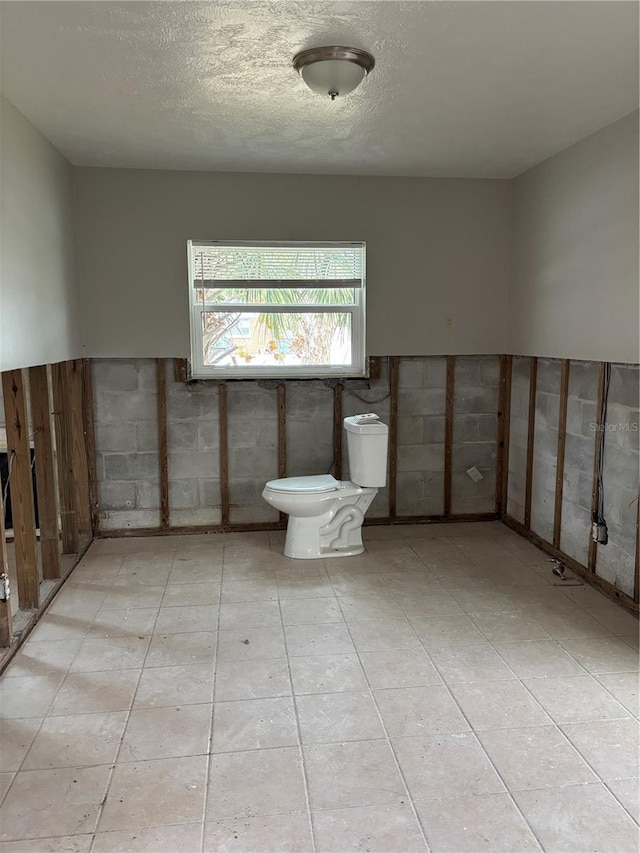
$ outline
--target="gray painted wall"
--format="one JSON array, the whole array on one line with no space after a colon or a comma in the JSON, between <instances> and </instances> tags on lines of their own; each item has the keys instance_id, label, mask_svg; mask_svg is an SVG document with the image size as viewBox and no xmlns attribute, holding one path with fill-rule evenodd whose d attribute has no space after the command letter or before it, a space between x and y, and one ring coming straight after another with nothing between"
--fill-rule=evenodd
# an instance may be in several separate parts
<instances>
[{"instance_id":1,"label":"gray painted wall","mask_svg":"<svg viewBox=\"0 0 640 853\"><path fill-rule=\"evenodd\" d=\"M0 98L0 182L1 186L0 229L0 371L76 358L82 355L75 239L71 166L32 124L4 98Z\"/></svg>"},{"instance_id":2,"label":"gray painted wall","mask_svg":"<svg viewBox=\"0 0 640 853\"><path fill-rule=\"evenodd\" d=\"M639 359L638 266L638 115L636 111L537 166L513 181L513 272L509 295L507 351L517 354L637 363Z\"/></svg>"},{"instance_id":3,"label":"gray painted wall","mask_svg":"<svg viewBox=\"0 0 640 853\"><path fill-rule=\"evenodd\" d=\"M369 354L399 355L500 353L505 350L506 300L509 273L511 188L507 181L209 173L81 168L74 171L83 297L83 335L89 355L96 357L186 357L189 351L189 328L186 247L187 239L362 240L367 241L367 329Z\"/></svg>"}]
</instances>

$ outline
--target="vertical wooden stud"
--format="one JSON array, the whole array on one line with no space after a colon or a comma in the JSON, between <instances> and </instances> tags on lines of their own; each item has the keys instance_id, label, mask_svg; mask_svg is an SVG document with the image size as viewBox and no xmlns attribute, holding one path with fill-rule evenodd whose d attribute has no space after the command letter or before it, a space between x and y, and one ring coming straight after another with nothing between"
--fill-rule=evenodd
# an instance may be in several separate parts
<instances>
[{"instance_id":1,"label":"vertical wooden stud","mask_svg":"<svg viewBox=\"0 0 640 853\"><path fill-rule=\"evenodd\" d=\"M562 519L562 510L564 475L564 468L568 399L570 362L568 359L563 359L561 367L560 391L556 469L555 496L554 515L553 546L558 549L560 548Z\"/></svg>"},{"instance_id":2,"label":"vertical wooden stud","mask_svg":"<svg viewBox=\"0 0 640 853\"><path fill-rule=\"evenodd\" d=\"M277 387L278 427L278 478L285 478L287 469L286 436L286 386L284 382L280 382ZM280 523L285 523L286 519L286 515L280 511L279 517Z\"/></svg>"},{"instance_id":3,"label":"vertical wooden stud","mask_svg":"<svg viewBox=\"0 0 640 853\"><path fill-rule=\"evenodd\" d=\"M635 562L634 596L634 600L636 604L640 603L640 489L639 489L637 501L636 528L636 539Z\"/></svg>"},{"instance_id":4,"label":"vertical wooden stud","mask_svg":"<svg viewBox=\"0 0 640 853\"><path fill-rule=\"evenodd\" d=\"M508 355L501 356L500 371L499 406L497 426L497 456L496 479L496 513L501 516L506 512L508 492L508 474L510 431L511 390L512 374L512 356Z\"/></svg>"},{"instance_id":5,"label":"vertical wooden stud","mask_svg":"<svg viewBox=\"0 0 640 853\"><path fill-rule=\"evenodd\" d=\"M343 474L342 444L343 440L343 388L342 384L338 382L334 387L333 437L333 474L337 480L342 480Z\"/></svg>"},{"instance_id":6,"label":"vertical wooden stud","mask_svg":"<svg viewBox=\"0 0 640 853\"><path fill-rule=\"evenodd\" d=\"M168 529L170 524L169 489L168 460L167 408L166 368L164 359L156 358L157 393L158 450L159 455L160 495L160 516L162 529Z\"/></svg>"},{"instance_id":7,"label":"vertical wooden stud","mask_svg":"<svg viewBox=\"0 0 640 853\"><path fill-rule=\"evenodd\" d=\"M36 609L39 604L39 584L35 521L28 426L22 373L19 369L2 373L8 460L10 464L10 476L9 487L11 499L19 607L23 609Z\"/></svg>"},{"instance_id":8,"label":"vertical wooden stud","mask_svg":"<svg viewBox=\"0 0 640 853\"><path fill-rule=\"evenodd\" d=\"M394 520L397 514L397 450L398 428L398 382L399 360L398 356L389 356L390 409L389 440L389 513L390 522Z\"/></svg>"},{"instance_id":9,"label":"vertical wooden stud","mask_svg":"<svg viewBox=\"0 0 640 853\"><path fill-rule=\"evenodd\" d=\"M0 600L0 647L10 647L13 636L13 622L10 597L8 595L5 600ZM8 564L4 518L3 490L0 487L0 572L8 578Z\"/></svg>"},{"instance_id":10,"label":"vertical wooden stud","mask_svg":"<svg viewBox=\"0 0 640 853\"><path fill-rule=\"evenodd\" d=\"M84 420L86 445L91 524L93 535L99 531L99 512L97 482L96 459L95 421L91 359L84 358L82 366L82 377L84 412Z\"/></svg>"},{"instance_id":11,"label":"vertical wooden stud","mask_svg":"<svg viewBox=\"0 0 640 853\"><path fill-rule=\"evenodd\" d=\"M538 366L537 357L531 357L530 362L530 375L527 442L526 475L526 484L524 518L524 525L529 531L531 522L532 490L534 450L535 422L537 379L537 370Z\"/></svg>"},{"instance_id":12,"label":"vertical wooden stud","mask_svg":"<svg viewBox=\"0 0 640 853\"><path fill-rule=\"evenodd\" d=\"M595 431L594 464L593 469L591 515L591 522L595 521L597 515L599 491L598 484L598 472L601 455L601 434L600 427L604 426L603 422L605 383L605 362L600 362L599 367L599 373L598 380L596 422L599 428ZM597 552L597 543L593 538L590 525L589 532L588 569L592 574L596 572Z\"/></svg>"},{"instance_id":13,"label":"vertical wooden stud","mask_svg":"<svg viewBox=\"0 0 640 853\"><path fill-rule=\"evenodd\" d=\"M221 510L221 523L228 526L230 516L229 493L228 437L228 408L227 387L225 383L221 383L218 387L219 397L219 442L220 466Z\"/></svg>"},{"instance_id":14,"label":"vertical wooden stud","mask_svg":"<svg viewBox=\"0 0 640 853\"><path fill-rule=\"evenodd\" d=\"M76 521L79 535L91 535L91 523L88 468L85 438L82 369L82 361L78 359L66 362L68 398L68 405L70 410L69 425L71 429L71 444L73 480L75 492L75 499Z\"/></svg>"},{"instance_id":15,"label":"vertical wooden stud","mask_svg":"<svg viewBox=\"0 0 640 853\"><path fill-rule=\"evenodd\" d=\"M452 498L452 455L453 439L454 405L455 361L455 356L448 354L446 362L445 416L444 472L444 516L448 518L451 514Z\"/></svg>"},{"instance_id":16,"label":"vertical wooden stud","mask_svg":"<svg viewBox=\"0 0 640 853\"><path fill-rule=\"evenodd\" d=\"M73 474L72 433L69 422L68 401L69 396L66 366L64 362L52 364L52 380L54 404L56 447L61 528L62 532L62 554L73 554L78 552L78 530L75 507L76 494Z\"/></svg>"},{"instance_id":17,"label":"vertical wooden stud","mask_svg":"<svg viewBox=\"0 0 640 853\"><path fill-rule=\"evenodd\" d=\"M46 365L29 368L29 383L31 407L31 418L35 458L36 486L38 501L38 516L43 579L56 579L60 577L60 548L58 528L58 510L55 484L54 463L48 378Z\"/></svg>"}]
</instances>

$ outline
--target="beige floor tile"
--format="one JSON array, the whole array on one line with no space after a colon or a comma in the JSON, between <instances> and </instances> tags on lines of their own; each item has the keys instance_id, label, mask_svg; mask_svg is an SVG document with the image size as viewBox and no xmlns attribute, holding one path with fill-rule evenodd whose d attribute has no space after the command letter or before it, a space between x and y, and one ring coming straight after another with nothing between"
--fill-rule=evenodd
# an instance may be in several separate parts
<instances>
[{"instance_id":1,"label":"beige floor tile","mask_svg":"<svg viewBox=\"0 0 640 853\"><path fill-rule=\"evenodd\" d=\"M149 635L153 631L158 612L158 607L113 610L106 609L99 612L89 630L89 636L93 638L124 637L129 636Z\"/></svg>"},{"instance_id":2,"label":"beige floor tile","mask_svg":"<svg viewBox=\"0 0 640 853\"><path fill-rule=\"evenodd\" d=\"M421 647L415 649L393 649L385 651L360 653L360 659L370 685L372 689L414 687L442 684L442 679L426 653Z\"/></svg>"},{"instance_id":3,"label":"beige floor tile","mask_svg":"<svg viewBox=\"0 0 640 853\"><path fill-rule=\"evenodd\" d=\"M599 673L595 676L600 683L622 704L632 713L637 716L640 712L640 677L638 673L622 672L624 673Z\"/></svg>"},{"instance_id":4,"label":"beige floor tile","mask_svg":"<svg viewBox=\"0 0 640 853\"><path fill-rule=\"evenodd\" d=\"M520 605L514 601L505 593L499 591L494 584L485 590L475 589L459 589L453 592L453 596L467 615L473 616L483 614L519 614L521 610Z\"/></svg>"},{"instance_id":5,"label":"beige floor tile","mask_svg":"<svg viewBox=\"0 0 640 853\"><path fill-rule=\"evenodd\" d=\"M336 595L340 597L344 595L348 596L361 595L389 592L391 589L383 575L378 573L357 574L350 572L336 573L331 574L331 585Z\"/></svg>"},{"instance_id":6,"label":"beige floor tile","mask_svg":"<svg viewBox=\"0 0 640 853\"><path fill-rule=\"evenodd\" d=\"M515 678L513 673L500 657L487 642L481 645L459 646L449 646L442 648L430 648L429 654L446 683L510 679Z\"/></svg>"},{"instance_id":7,"label":"beige floor tile","mask_svg":"<svg viewBox=\"0 0 640 853\"><path fill-rule=\"evenodd\" d=\"M42 718L36 717L32 718L0 720L0 772L18 771L21 764L42 723Z\"/></svg>"},{"instance_id":8,"label":"beige floor tile","mask_svg":"<svg viewBox=\"0 0 640 853\"><path fill-rule=\"evenodd\" d=\"M223 571L223 579L227 581L240 581L259 580L266 579L275 580L276 576L275 569L277 562L274 562L269 565L266 560L258 559L254 557L250 557L245 559L230 561L225 561ZM256 565L258 561L261 565Z\"/></svg>"},{"instance_id":9,"label":"beige floor tile","mask_svg":"<svg viewBox=\"0 0 640 853\"><path fill-rule=\"evenodd\" d=\"M212 662L200 664L148 668L143 670L140 678L133 705L135 709L211 703L213 695L213 684L214 674Z\"/></svg>"},{"instance_id":10,"label":"beige floor tile","mask_svg":"<svg viewBox=\"0 0 640 853\"><path fill-rule=\"evenodd\" d=\"M313 655L342 654L354 653L355 649L346 625L341 623L313 625L301 625L285 626L285 633L287 650L290 657L300 657Z\"/></svg>"},{"instance_id":11,"label":"beige floor tile","mask_svg":"<svg viewBox=\"0 0 640 853\"><path fill-rule=\"evenodd\" d=\"M469 726L444 686L428 686L424 687L376 690L374 696L388 734L392 737L407 737L440 732L462 732L468 730Z\"/></svg>"},{"instance_id":12,"label":"beige floor tile","mask_svg":"<svg viewBox=\"0 0 640 853\"><path fill-rule=\"evenodd\" d=\"M208 822L226 819L244 819L256 816L283 814L306 810L306 798L300 751L298 747L283 748L214 754L211 759L206 817Z\"/></svg>"},{"instance_id":13,"label":"beige floor tile","mask_svg":"<svg viewBox=\"0 0 640 853\"><path fill-rule=\"evenodd\" d=\"M152 637L144 667L169 666L203 663L213 663L216 649L216 632L201 632L166 634L157 634Z\"/></svg>"},{"instance_id":14,"label":"beige floor tile","mask_svg":"<svg viewBox=\"0 0 640 853\"><path fill-rule=\"evenodd\" d=\"M93 838L91 834L60 836L53 838L40 838L35 841L10 841L2 843L2 853L89 853Z\"/></svg>"},{"instance_id":15,"label":"beige floor tile","mask_svg":"<svg viewBox=\"0 0 640 853\"><path fill-rule=\"evenodd\" d=\"M311 809L345 808L355 806L407 802L407 792L387 740L369 740L365 741L308 746L303 748L309 790Z\"/></svg>"},{"instance_id":16,"label":"beige floor tile","mask_svg":"<svg viewBox=\"0 0 640 853\"><path fill-rule=\"evenodd\" d=\"M547 677L576 675L584 675L585 671L559 644L551 640L513 643L496 643L495 648L501 656L519 678Z\"/></svg>"},{"instance_id":17,"label":"beige floor tile","mask_svg":"<svg viewBox=\"0 0 640 853\"><path fill-rule=\"evenodd\" d=\"M214 713L212 752L229 752L291 746L299 744L294 707L292 697L242 700L231 702L215 702Z\"/></svg>"},{"instance_id":18,"label":"beige floor tile","mask_svg":"<svg viewBox=\"0 0 640 853\"><path fill-rule=\"evenodd\" d=\"M477 853L482 850L498 853L522 853L541 850L538 844L509 795L505 793L481 797L477 796L416 802L418 813L425 829L430 851L434 853Z\"/></svg>"},{"instance_id":19,"label":"beige floor tile","mask_svg":"<svg viewBox=\"0 0 640 853\"><path fill-rule=\"evenodd\" d=\"M150 827L128 830L97 833L91 853L162 853L200 853L202 827L201 823L193 823L172 826Z\"/></svg>"},{"instance_id":20,"label":"beige floor tile","mask_svg":"<svg viewBox=\"0 0 640 853\"><path fill-rule=\"evenodd\" d=\"M147 709L134 709L131 713L127 724L118 758L119 762L143 761L155 759L200 755L208 753L212 713L212 704L193 704L175 707L162 707Z\"/></svg>"},{"instance_id":21,"label":"beige floor tile","mask_svg":"<svg viewBox=\"0 0 640 853\"><path fill-rule=\"evenodd\" d=\"M519 613L506 613L496 614L485 613L472 616L472 620L489 642L501 642L549 639L549 635L535 619Z\"/></svg>"},{"instance_id":22,"label":"beige floor tile","mask_svg":"<svg viewBox=\"0 0 640 853\"><path fill-rule=\"evenodd\" d=\"M12 782L15 777L16 773L12 771L8 772L0 772L0 804L5 796Z\"/></svg>"},{"instance_id":23,"label":"beige floor tile","mask_svg":"<svg viewBox=\"0 0 640 853\"><path fill-rule=\"evenodd\" d=\"M573 744L604 781L627 778L638 774L639 764L638 757L639 753L640 725L635 719L627 720L612 720L587 723L563 724L562 729Z\"/></svg>"},{"instance_id":24,"label":"beige floor tile","mask_svg":"<svg viewBox=\"0 0 640 853\"><path fill-rule=\"evenodd\" d=\"M440 798L496 793L504 791L504 786L472 731L393 738L393 747L411 795L415 799Z\"/></svg>"},{"instance_id":25,"label":"beige floor tile","mask_svg":"<svg viewBox=\"0 0 640 853\"><path fill-rule=\"evenodd\" d=\"M348 853L365 850L371 853L427 853L427 847L419 825L412 809L406 805L372 806L314 812L313 818L315 829L318 853Z\"/></svg>"},{"instance_id":26,"label":"beige floor tile","mask_svg":"<svg viewBox=\"0 0 640 853\"><path fill-rule=\"evenodd\" d=\"M22 765L22 770L32 770L104 764L112 763L116 757L127 718L126 710L107 713L97 713L49 717L45 719Z\"/></svg>"},{"instance_id":27,"label":"beige floor tile","mask_svg":"<svg viewBox=\"0 0 640 853\"><path fill-rule=\"evenodd\" d=\"M205 756L191 756L130 763L121 763L116 765L106 801L104 805L98 828L101 832L139 827L158 826L201 821L203 816L207 760Z\"/></svg>"},{"instance_id":28,"label":"beige floor tile","mask_svg":"<svg viewBox=\"0 0 640 853\"><path fill-rule=\"evenodd\" d=\"M170 633L203 632L209 632L217 630L219 605L217 605L160 607L154 629L154 634Z\"/></svg>"},{"instance_id":29,"label":"beige floor tile","mask_svg":"<svg viewBox=\"0 0 640 853\"><path fill-rule=\"evenodd\" d=\"M421 645L410 623L403 618L402 620L393 620L358 622L349 623L349 631L356 649L359 653L379 651L387 651L397 649L420 649Z\"/></svg>"},{"instance_id":30,"label":"beige floor tile","mask_svg":"<svg viewBox=\"0 0 640 853\"><path fill-rule=\"evenodd\" d=\"M627 612L619 606L607 601L603 599L600 606L596 609L590 610L591 615L595 618L615 635L625 636L638 635L640 628L638 618Z\"/></svg>"},{"instance_id":31,"label":"beige floor tile","mask_svg":"<svg viewBox=\"0 0 640 853\"><path fill-rule=\"evenodd\" d=\"M638 653L619 638L614 637L610 639L562 640L562 646L586 669L592 673L606 673L611 672L638 671L639 661Z\"/></svg>"},{"instance_id":32,"label":"beige floor tile","mask_svg":"<svg viewBox=\"0 0 640 853\"><path fill-rule=\"evenodd\" d=\"M160 606L165 588L164 586L144 586L132 585L117 588L114 586L107 597L103 601L100 611L145 608L156 608Z\"/></svg>"},{"instance_id":33,"label":"beige floor tile","mask_svg":"<svg viewBox=\"0 0 640 853\"><path fill-rule=\"evenodd\" d=\"M282 853L314 853L309 816L305 811L299 813L250 817L239 820L206 823L203 849L204 853L219 853L223 851L230 853Z\"/></svg>"},{"instance_id":34,"label":"beige floor tile","mask_svg":"<svg viewBox=\"0 0 640 853\"><path fill-rule=\"evenodd\" d=\"M425 618L410 619L411 623L417 635L427 649L458 645L470 645L485 642L485 639L468 616L448 615L441 615Z\"/></svg>"},{"instance_id":35,"label":"beige floor tile","mask_svg":"<svg viewBox=\"0 0 640 853\"><path fill-rule=\"evenodd\" d=\"M605 626L588 613L576 607L563 607L551 608L541 611L536 611L536 619L553 639L566 639L571 638L580 639L606 637L610 637L611 633Z\"/></svg>"},{"instance_id":36,"label":"beige floor tile","mask_svg":"<svg viewBox=\"0 0 640 853\"><path fill-rule=\"evenodd\" d=\"M384 584L383 590L395 596L413 596L417 598L426 598L433 594L441 594L444 589L438 578L427 571L427 570L416 572L405 572L383 573L377 576L383 580Z\"/></svg>"},{"instance_id":37,"label":"beige floor tile","mask_svg":"<svg viewBox=\"0 0 640 853\"><path fill-rule=\"evenodd\" d=\"M550 853L584 853L589 850L601 853L629 853L638 849L638 827L602 783L576 786L517 792L514 796L517 803L541 843L544 850Z\"/></svg>"},{"instance_id":38,"label":"beige floor tile","mask_svg":"<svg viewBox=\"0 0 640 853\"><path fill-rule=\"evenodd\" d=\"M330 694L303 695L296 698L296 705L300 728L302 744L334 743L384 737L384 731L370 693L334 693Z\"/></svg>"},{"instance_id":39,"label":"beige floor tile","mask_svg":"<svg viewBox=\"0 0 640 853\"><path fill-rule=\"evenodd\" d=\"M218 637L218 661L238 661L262 659L285 658L284 634L281 628L272 628L252 629L248 628L243 630L220 630Z\"/></svg>"},{"instance_id":40,"label":"beige floor tile","mask_svg":"<svg viewBox=\"0 0 640 853\"><path fill-rule=\"evenodd\" d=\"M168 586L162 599L161 607L180 606L210 606L218 604L220 600L220 584L216 582L177 584L173 586Z\"/></svg>"},{"instance_id":41,"label":"beige floor tile","mask_svg":"<svg viewBox=\"0 0 640 853\"><path fill-rule=\"evenodd\" d=\"M553 678L542 678L528 679L523 682L555 722L560 723L593 721L607 719L628 718L628 712L609 692L590 675Z\"/></svg>"},{"instance_id":42,"label":"beige floor tile","mask_svg":"<svg viewBox=\"0 0 640 853\"><path fill-rule=\"evenodd\" d=\"M260 602L245 602L241 603L229 602L223 602L220 606L220 628L227 629L260 628L279 627L281 623L280 609L277 601L262 601Z\"/></svg>"},{"instance_id":43,"label":"beige floor tile","mask_svg":"<svg viewBox=\"0 0 640 853\"><path fill-rule=\"evenodd\" d=\"M344 619L337 599L333 597L328 598L296 599L282 599L280 603L282 612L282 621L285 626L312 625L327 623L342 623Z\"/></svg>"},{"instance_id":44,"label":"beige floor tile","mask_svg":"<svg viewBox=\"0 0 640 853\"><path fill-rule=\"evenodd\" d=\"M141 670L137 669L91 672L72 672L67 674L57 694L49 711L49 715L61 715L95 713L128 710L131 706L139 679Z\"/></svg>"},{"instance_id":45,"label":"beige floor tile","mask_svg":"<svg viewBox=\"0 0 640 853\"><path fill-rule=\"evenodd\" d=\"M155 587L166 586L170 572L170 568L168 565L161 567L150 566L128 567L126 561L118 574L113 585L111 592L115 591L121 588L148 587Z\"/></svg>"},{"instance_id":46,"label":"beige floor tile","mask_svg":"<svg viewBox=\"0 0 640 853\"><path fill-rule=\"evenodd\" d=\"M82 643L82 639L70 640L38 642L34 641L24 645L15 655L2 678L33 676L65 673L71 665L79 650Z\"/></svg>"},{"instance_id":47,"label":"beige floor tile","mask_svg":"<svg viewBox=\"0 0 640 853\"><path fill-rule=\"evenodd\" d=\"M464 615L461 607L450 593L442 592L430 592L419 596L405 595L396 595L395 600L405 615L411 619L447 615Z\"/></svg>"},{"instance_id":48,"label":"beige floor tile","mask_svg":"<svg viewBox=\"0 0 640 853\"><path fill-rule=\"evenodd\" d=\"M286 659L274 659L270 660L222 661L217 664L215 688L216 694L216 701L223 702L227 701L286 696L291 694L288 666Z\"/></svg>"},{"instance_id":49,"label":"beige floor tile","mask_svg":"<svg viewBox=\"0 0 640 853\"><path fill-rule=\"evenodd\" d=\"M334 588L330 581L326 578L298 578L284 577L277 580L277 588L280 598L284 600L334 597L335 593Z\"/></svg>"},{"instance_id":50,"label":"beige floor tile","mask_svg":"<svg viewBox=\"0 0 640 853\"><path fill-rule=\"evenodd\" d=\"M37 770L18 773L0 809L0 840L45 838L75 834L79 835L93 832L98 818L100 806L106 792L110 773L109 765L84 768L69 768L50 770ZM33 845L24 849L35 853Z\"/></svg>"},{"instance_id":51,"label":"beige floor tile","mask_svg":"<svg viewBox=\"0 0 640 853\"><path fill-rule=\"evenodd\" d=\"M93 614L89 617L79 616L69 616L52 614L47 611L41 618L29 638L34 642L54 641L83 639L91 629Z\"/></svg>"},{"instance_id":52,"label":"beige floor tile","mask_svg":"<svg viewBox=\"0 0 640 853\"><path fill-rule=\"evenodd\" d=\"M237 603L257 601L277 600L278 596L278 588L275 580L255 580L253 581L242 581L234 582L223 581L221 589L221 602Z\"/></svg>"},{"instance_id":53,"label":"beige floor tile","mask_svg":"<svg viewBox=\"0 0 640 853\"><path fill-rule=\"evenodd\" d=\"M356 654L342 654L340 655L317 655L306 657L292 657L289 662L294 693L300 694L368 691L368 684L358 658Z\"/></svg>"},{"instance_id":54,"label":"beige floor tile","mask_svg":"<svg viewBox=\"0 0 640 853\"><path fill-rule=\"evenodd\" d=\"M89 638L83 641L82 645L71 667L71 672L91 672L109 670L139 669L143 665L149 645L149 637L144 635L134 636L99 638Z\"/></svg>"},{"instance_id":55,"label":"beige floor tile","mask_svg":"<svg viewBox=\"0 0 640 853\"><path fill-rule=\"evenodd\" d=\"M214 583L219 584L222 578L222 567L209 564L205 561L200 561L180 560L174 564L168 578L168 586L170 587L176 584L205 583Z\"/></svg>"},{"instance_id":56,"label":"beige floor tile","mask_svg":"<svg viewBox=\"0 0 640 853\"><path fill-rule=\"evenodd\" d=\"M48 614L55 615L62 615L77 619L78 614L82 614L82 619L94 618L106 599L107 590L93 590L89 588L74 588L69 583L62 589L48 609Z\"/></svg>"},{"instance_id":57,"label":"beige floor tile","mask_svg":"<svg viewBox=\"0 0 640 853\"><path fill-rule=\"evenodd\" d=\"M505 680L496 682L458 683L451 685L451 691L474 730L479 731L496 728L507 728L533 726L549 724L551 719L520 682L513 680Z\"/></svg>"},{"instance_id":58,"label":"beige floor tile","mask_svg":"<svg viewBox=\"0 0 640 853\"><path fill-rule=\"evenodd\" d=\"M0 680L0 718L7 719L41 717L46 714L64 678L63 672L41 676L27 676L12 678L7 678Z\"/></svg>"},{"instance_id":59,"label":"beige floor tile","mask_svg":"<svg viewBox=\"0 0 640 853\"><path fill-rule=\"evenodd\" d=\"M636 822L640 822L640 780L637 775L632 778L608 781L607 786L623 806L629 812Z\"/></svg>"},{"instance_id":60,"label":"beige floor tile","mask_svg":"<svg viewBox=\"0 0 640 853\"><path fill-rule=\"evenodd\" d=\"M479 738L510 791L548 787L556 787L599 781L595 775L556 726L540 726L531 728L493 730L480 733Z\"/></svg>"},{"instance_id":61,"label":"beige floor tile","mask_svg":"<svg viewBox=\"0 0 640 853\"><path fill-rule=\"evenodd\" d=\"M399 605L387 595L372 594L357 596L342 596L339 600L341 610L347 623L377 620L399 620L404 621L405 617L403 612Z\"/></svg>"}]
</instances>

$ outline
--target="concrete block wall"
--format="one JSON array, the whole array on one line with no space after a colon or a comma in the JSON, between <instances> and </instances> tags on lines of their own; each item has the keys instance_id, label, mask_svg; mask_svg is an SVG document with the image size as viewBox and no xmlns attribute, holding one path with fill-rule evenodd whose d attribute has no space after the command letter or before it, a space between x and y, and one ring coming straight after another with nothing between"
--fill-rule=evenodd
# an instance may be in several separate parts
<instances>
[{"instance_id":1,"label":"concrete block wall","mask_svg":"<svg viewBox=\"0 0 640 853\"><path fill-rule=\"evenodd\" d=\"M530 358L514 357L512 365L509 454L508 463L508 484L507 513L519 522L524 523L526 483L528 420L530 376Z\"/></svg>"},{"instance_id":2,"label":"concrete block wall","mask_svg":"<svg viewBox=\"0 0 640 853\"><path fill-rule=\"evenodd\" d=\"M92 365L96 443L96 468L100 524L103 530L126 528L158 527L160 522L156 366L155 359L120 359L116 360L93 360Z\"/></svg>"},{"instance_id":3,"label":"concrete block wall","mask_svg":"<svg viewBox=\"0 0 640 853\"><path fill-rule=\"evenodd\" d=\"M561 370L561 362L557 360L539 358L537 366L532 481L531 529L548 542L553 542L559 417Z\"/></svg>"},{"instance_id":4,"label":"concrete block wall","mask_svg":"<svg viewBox=\"0 0 640 853\"><path fill-rule=\"evenodd\" d=\"M334 397L333 388L318 379L308 381L288 381L285 386L286 402L287 472L288 476L300 476L333 473L334 455L333 443Z\"/></svg>"},{"instance_id":5,"label":"concrete block wall","mask_svg":"<svg viewBox=\"0 0 640 853\"><path fill-rule=\"evenodd\" d=\"M398 377L398 440L397 463L397 514L402 515L441 515L444 510L444 458L446 363L445 357L400 358Z\"/></svg>"},{"instance_id":6,"label":"concrete block wall","mask_svg":"<svg viewBox=\"0 0 640 853\"><path fill-rule=\"evenodd\" d=\"M454 403L452 465L452 512L456 514L495 512L497 448L497 436L500 372L500 358L496 356L484 357L456 357L454 372ZM484 477L475 483L466 472L472 467L476 467Z\"/></svg>"}]
</instances>

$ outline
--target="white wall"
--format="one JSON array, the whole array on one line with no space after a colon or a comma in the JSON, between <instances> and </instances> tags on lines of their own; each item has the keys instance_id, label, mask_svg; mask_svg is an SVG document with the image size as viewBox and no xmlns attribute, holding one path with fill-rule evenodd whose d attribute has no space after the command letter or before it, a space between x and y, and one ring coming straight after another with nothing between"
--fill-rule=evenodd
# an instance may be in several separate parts
<instances>
[{"instance_id":1,"label":"white wall","mask_svg":"<svg viewBox=\"0 0 640 853\"><path fill-rule=\"evenodd\" d=\"M96 357L187 357L189 346L186 240L193 239L366 240L367 260L368 353L405 355L499 353L505 350L506 308L510 243L510 183L501 181L207 173L75 168L74 172L83 303L82 328L87 354Z\"/></svg>"},{"instance_id":2,"label":"white wall","mask_svg":"<svg viewBox=\"0 0 640 853\"><path fill-rule=\"evenodd\" d=\"M639 362L638 235L638 115L636 111L519 176L513 183L513 275L509 299L507 351L512 353L554 357L632 362Z\"/></svg>"},{"instance_id":3,"label":"white wall","mask_svg":"<svg viewBox=\"0 0 640 853\"><path fill-rule=\"evenodd\" d=\"M82 356L78 298L71 166L32 124L3 97L0 106L0 371L63 360Z\"/></svg>"}]
</instances>

